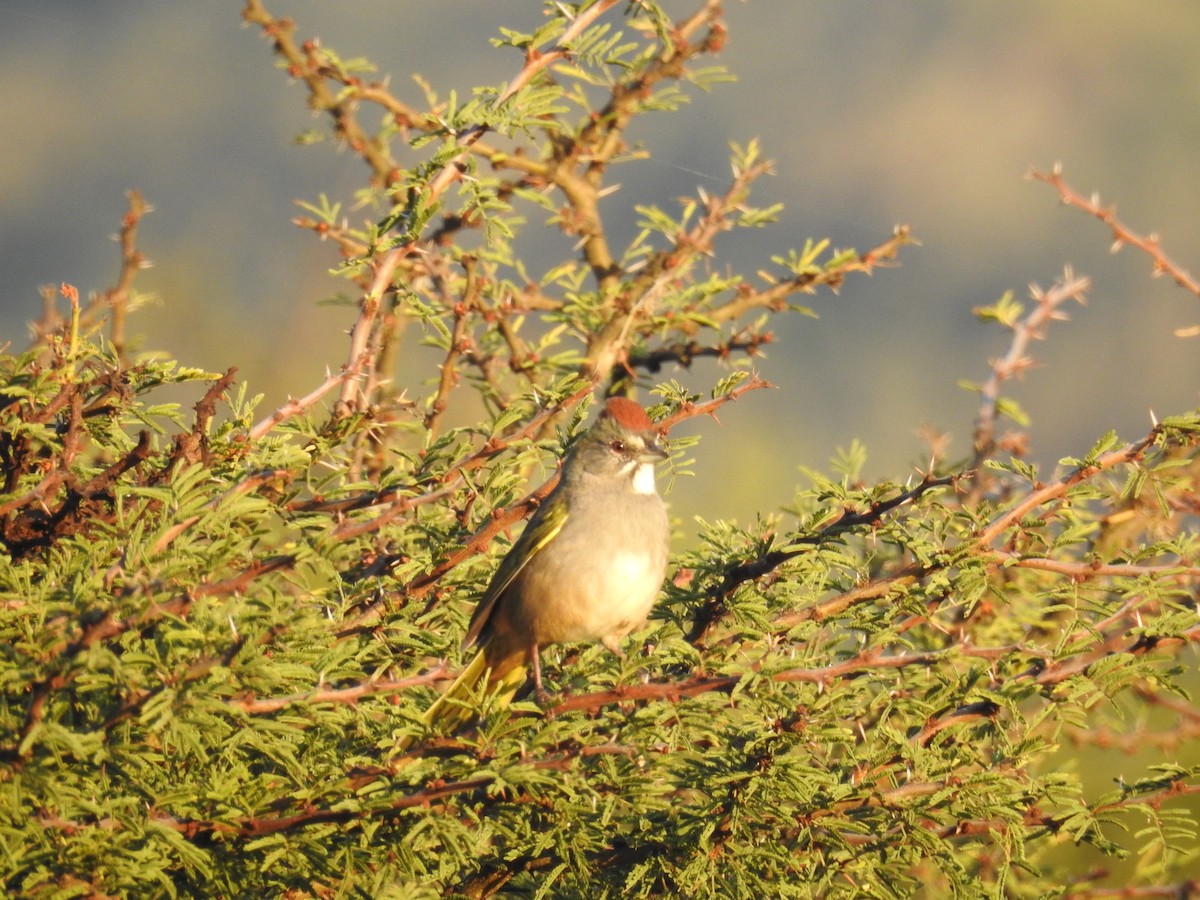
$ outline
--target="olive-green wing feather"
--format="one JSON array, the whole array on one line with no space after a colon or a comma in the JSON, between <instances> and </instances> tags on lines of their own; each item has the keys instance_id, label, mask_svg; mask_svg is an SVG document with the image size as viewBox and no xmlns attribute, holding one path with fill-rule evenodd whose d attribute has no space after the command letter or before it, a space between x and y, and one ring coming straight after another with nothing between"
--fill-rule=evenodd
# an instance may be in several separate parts
<instances>
[{"instance_id":1,"label":"olive-green wing feather","mask_svg":"<svg viewBox=\"0 0 1200 900\"><path fill-rule=\"evenodd\" d=\"M464 649L474 645L478 641L490 618L499 599L526 565L558 535L568 518L567 504L561 496L556 497L552 494L534 517L504 558L475 609L462 644Z\"/></svg>"},{"instance_id":2,"label":"olive-green wing feather","mask_svg":"<svg viewBox=\"0 0 1200 900\"><path fill-rule=\"evenodd\" d=\"M558 535L567 519L568 510L561 498L554 499L552 495L540 509L502 561L473 613L463 645L464 649L477 643L499 600L525 566ZM452 683L426 711L422 718L426 726L443 734L453 733L472 719L475 713L471 700L492 675L486 651L479 651ZM509 704L527 678L526 666L519 665L504 672L492 687L498 692L496 699L501 706ZM406 749L411 742L405 742L401 749Z\"/></svg>"}]
</instances>

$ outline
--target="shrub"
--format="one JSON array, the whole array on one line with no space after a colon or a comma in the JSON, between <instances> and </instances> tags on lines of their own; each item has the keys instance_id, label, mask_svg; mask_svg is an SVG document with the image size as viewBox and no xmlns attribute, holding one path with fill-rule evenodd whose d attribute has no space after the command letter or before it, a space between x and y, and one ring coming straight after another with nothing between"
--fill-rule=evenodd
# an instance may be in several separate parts
<instances>
[{"instance_id":1,"label":"shrub","mask_svg":"<svg viewBox=\"0 0 1200 900\"><path fill-rule=\"evenodd\" d=\"M699 192L675 210L638 205L639 231L618 247L600 207L613 166L637 163L624 138L631 121L674 109L688 90L726 77L709 59L725 38L715 2L673 22L655 3L552 3L537 33L503 32L495 43L523 60L502 84L415 108L252 0L244 11L370 176L359 200L379 210L378 221L353 228L330 201L310 204L302 224L341 249L340 270L358 296L346 362L320 386L263 417L236 378L128 356L124 337L143 203L134 195L124 228L119 287L85 304L65 285L66 316L48 315L27 352L0 357L2 672L0 818L6 892L31 896L173 895L397 896L780 896L1035 895L1101 891L1104 876L1076 846L1132 860L1117 872L1142 894L1189 887L1199 762L1188 746L1200 730L1185 653L1200 635L1196 612L1199 415L1169 416L1130 442L1109 434L1050 474L1026 461L1024 435L1000 432L1000 421L1025 422L1004 384L1028 364L1026 348L1087 286L1071 274L1024 305L1009 297L979 314L1009 331L1011 345L982 384L972 459L939 459L909 483L862 483L858 445L780 499L783 510L743 527L716 520L675 559L655 618L625 660L596 647L570 646L545 654L551 701L503 706L481 696L479 722L453 735L428 734L420 715L461 659L457 648L471 606L597 395L643 390L664 427L717 408L766 384L750 363L771 340L770 319L799 311L798 295L834 288L896 256L910 237L902 227L869 251L834 250L824 239L775 255L755 277L723 272L709 262L724 231L769 225L776 207L750 205L751 184L769 168L753 142L734 150L731 182L721 194ZM539 215L564 238L561 259L534 262L517 254L517 239ZM426 382L399 390L390 381L400 349L420 344L437 357ZM707 399L662 376L708 356L727 366ZM1133 751L1129 775L1102 792L1086 777L1109 747ZM162 399L181 384L199 396L190 413ZM1154 242L1141 242L1160 268L1179 273ZM675 440L675 468L686 470L689 440ZM1073 197L1057 171L1042 176ZM1137 238L1109 217L1126 244Z\"/></svg>"}]
</instances>

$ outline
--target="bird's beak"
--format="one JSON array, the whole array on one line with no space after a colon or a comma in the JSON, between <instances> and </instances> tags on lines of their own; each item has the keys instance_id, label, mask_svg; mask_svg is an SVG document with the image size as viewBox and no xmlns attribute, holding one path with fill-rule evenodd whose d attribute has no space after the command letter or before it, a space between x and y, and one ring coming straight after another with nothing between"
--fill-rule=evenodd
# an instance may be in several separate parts
<instances>
[{"instance_id":1,"label":"bird's beak","mask_svg":"<svg viewBox=\"0 0 1200 900\"><path fill-rule=\"evenodd\" d=\"M661 436L655 435L646 440L644 448L637 460L641 463L648 463L653 464L666 459L669 455L665 442Z\"/></svg>"}]
</instances>

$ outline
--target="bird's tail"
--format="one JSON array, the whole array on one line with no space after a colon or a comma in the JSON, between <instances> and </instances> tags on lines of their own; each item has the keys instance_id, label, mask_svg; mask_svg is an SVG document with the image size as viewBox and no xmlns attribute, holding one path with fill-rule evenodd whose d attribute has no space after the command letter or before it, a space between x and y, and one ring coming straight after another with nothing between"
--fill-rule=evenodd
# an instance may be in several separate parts
<instances>
[{"instance_id":1,"label":"bird's tail","mask_svg":"<svg viewBox=\"0 0 1200 900\"><path fill-rule=\"evenodd\" d=\"M509 705L528 679L528 668L523 652L500 654L495 653L496 648L489 644L479 651L445 691L438 697L422 716L422 722L430 732L445 735L453 734L472 721L478 713L476 699L484 686L494 692L493 702L502 707ZM405 750L409 742L405 742Z\"/></svg>"}]
</instances>

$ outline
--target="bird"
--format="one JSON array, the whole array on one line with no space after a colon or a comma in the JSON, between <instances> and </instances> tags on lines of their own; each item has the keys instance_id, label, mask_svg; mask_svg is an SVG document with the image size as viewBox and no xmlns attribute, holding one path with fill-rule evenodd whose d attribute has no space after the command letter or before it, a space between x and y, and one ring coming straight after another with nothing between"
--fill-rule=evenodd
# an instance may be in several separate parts
<instances>
[{"instance_id":1,"label":"bird","mask_svg":"<svg viewBox=\"0 0 1200 900\"><path fill-rule=\"evenodd\" d=\"M624 656L619 641L644 623L660 591L666 570L670 528L665 504L656 488L655 465L668 457L666 445L643 407L629 398L608 398L596 422L582 435L564 459L560 478L501 562L474 609L461 648L480 648L471 661L422 717L427 728L446 735L459 729L475 716L469 701L485 681L501 705L509 704L531 677L538 701L546 700L541 674L540 649L551 644L597 641L618 656Z\"/></svg>"}]
</instances>

